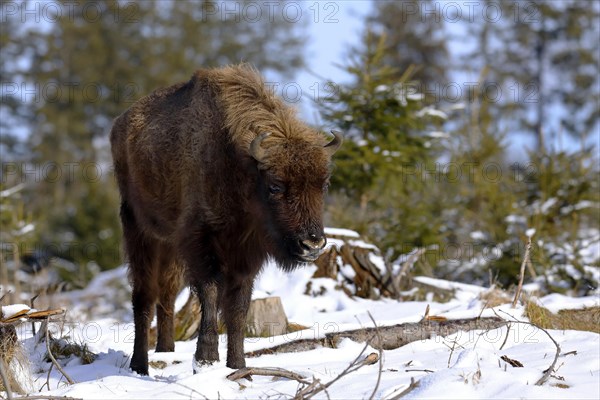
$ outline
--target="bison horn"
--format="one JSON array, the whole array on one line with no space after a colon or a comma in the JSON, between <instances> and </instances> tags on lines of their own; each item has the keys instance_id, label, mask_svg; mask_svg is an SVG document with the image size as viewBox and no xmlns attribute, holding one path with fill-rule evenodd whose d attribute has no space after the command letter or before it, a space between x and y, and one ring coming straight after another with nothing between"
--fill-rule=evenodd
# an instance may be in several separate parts
<instances>
[{"instance_id":1,"label":"bison horn","mask_svg":"<svg viewBox=\"0 0 600 400\"><path fill-rule=\"evenodd\" d=\"M343 138L340 132L333 130L331 132L334 136L334 137L331 142L330 142L324 146L330 155L333 155L340 147L343 141Z\"/></svg>"},{"instance_id":2,"label":"bison horn","mask_svg":"<svg viewBox=\"0 0 600 400\"><path fill-rule=\"evenodd\" d=\"M261 145L264 139L268 137L271 133L266 132L261 134L254 139L252 141L249 148L249 153L256 161L261 162L265 156L265 152Z\"/></svg>"}]
</instances>

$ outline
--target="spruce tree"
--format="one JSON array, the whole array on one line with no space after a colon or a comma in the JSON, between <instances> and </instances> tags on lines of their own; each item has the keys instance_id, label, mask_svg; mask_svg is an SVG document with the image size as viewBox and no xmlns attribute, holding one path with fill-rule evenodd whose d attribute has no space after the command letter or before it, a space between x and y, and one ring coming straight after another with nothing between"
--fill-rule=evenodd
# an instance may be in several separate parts
<instances>
[{"instance_id":1,"label":"spruce tree","mask_svg":"<svg viewBox=\"0 0 600 400\"><path fill-rule=\"evenodd\" d=\"M423 196L429 190L416 170L434 164L438 148L438 132L431 132L444 118L444 114L423 104L423 95L417 92L409 70L403 74L385 64L386 44L384 35L376 42L370 39L372 32L367 31L364 43L365 47L352 52L355 56L344 69L354 78L352 84L339 86L333 97L322 103L322 110L325 120L344 132L346 139L344 145L336 155L336 170L333 175L332 186L336 207L329 208L335 224L357 229L391 252L390 256L396 256L406 249L434 242L438 231L437 220L426 220L432 215L431 208L439 208L436 198Z\"/></svg>"},{"instance_id":2,"label":"spruce tree","mask_svg":"<svg viewBox=\"0 0 600 400\"><path fill-rule=\"evenodd\" d=\"M385 48L383 57L385 64L394 67L399 75L412 66L416 67L413 78L434 90L446 84L448 80L449 55L444 30L444 21L439 4L431 0L420 1L410 0L408 1L385 1L375 2L372 14L367 17L367 23L372 31L371 39L376 43L381 37L385 36Z\"/></svg>"}]
</instances>

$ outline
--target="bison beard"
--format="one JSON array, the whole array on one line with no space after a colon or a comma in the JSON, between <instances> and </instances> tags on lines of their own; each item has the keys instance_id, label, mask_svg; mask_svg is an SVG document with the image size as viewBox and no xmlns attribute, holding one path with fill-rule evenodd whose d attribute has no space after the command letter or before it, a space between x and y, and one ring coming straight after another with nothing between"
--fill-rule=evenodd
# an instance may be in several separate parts
<instances>
[{"instance_id":1,"label":"bison beard","mask_svg":"<svg viewBox=\"0 0 600 400\"><path fill-rule=\"evenodd\" d=\"M157 352L174 351L173 322L175 298L183 282L187 283L199 297L202 311L195 360L196 365L209 364L218 360L217 312L221 310L228 334L227 367L238 368L245 367L243 344L245 323L255 277L270 256L285 270L294 269L298 264L314 260L325 246L322 218L324 196L329 179L331 157L342 142L338 133L327 145L323 136L298 120L294 112L268 90L259 74L245 64L218 69L198 70L188 82L156 91L140 100L115 120L110 138L116 176L122 200L120 213L132 287L135 333L131 369L141 374L148 374L148 330L155 308L157 316Z\"/></svg>"}]
</instances>

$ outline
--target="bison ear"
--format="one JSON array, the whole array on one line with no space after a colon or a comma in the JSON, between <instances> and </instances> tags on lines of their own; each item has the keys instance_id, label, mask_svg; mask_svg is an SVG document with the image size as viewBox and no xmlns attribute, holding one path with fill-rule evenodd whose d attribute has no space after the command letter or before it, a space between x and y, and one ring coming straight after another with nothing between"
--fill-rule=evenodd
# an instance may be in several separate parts
<instances>
[{"instance_id":1,"label":"bison ear","mask_svg":"<svg viewBox=\"0 0 600 400\"><path fill-rule=\"evenodd\" d=\"M249 152L252 157L260 163L264 160L265 152L261 145L264 139L268 137L271 133L265 132L259 135L254 139L252 141L249 147Z\"/></svg>"},{"instance_id":2,"label":"bison ear","mask_svg":"<svg viewBox=\"0 0 600 400\"><path fill-rule=\"evenodd\" d=\"M324 146L324 147L330 155L331 156L339 149L343 141L343 138L340 132L333 130L331 132L334 136L333 140Z\"/></svg>"}]
</instances>

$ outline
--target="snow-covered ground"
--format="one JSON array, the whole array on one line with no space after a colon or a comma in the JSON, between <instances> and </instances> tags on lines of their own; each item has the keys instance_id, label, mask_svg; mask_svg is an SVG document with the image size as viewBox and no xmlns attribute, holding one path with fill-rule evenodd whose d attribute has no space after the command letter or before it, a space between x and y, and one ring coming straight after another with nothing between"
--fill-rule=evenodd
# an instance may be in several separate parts
<instances>
[{"instance_id":1,"label":"snow-covered ground","mask_svg":"<svg viewBox=\"0 0 600 400\"><path fill-rule=\"evenodd\" d=\"M460 332L446 337L435 337L383 352L383 361L379 385L372 398L392 398L407 388L413 378L420 384L404 398L533 398L600 399L600 335L590 332L549 330L562 349L556 370L543 386L534 385L554 359L555 346L542 330L523 324L513 324L502 349L507 333L507 327L489 331ZM300 385L297 381L256 376L253 380L230 381L225 377L233 371L225 366L226 336L221 336L219 349L222 360L194 375L192 371L192 357L196 341L178 342L174 353L150 353L151 364L150 376L139 376L128 369L133 340L133 327L127 301L125 268L121 268L101 275L85 290L68 294L78 306L67 314L79 322L66 324L62 329L73 341L86 344L99 356L92 364L84 365L76 357L66 363L64 369L76 383L70 386L54 368L46 385L50 363L43 360L45 349L43 344L35 346L28 324L21 324L19 334L31 359L32 379L29 383L31 393L90 399L105 398L118 399L263 398L292 398ZM509 304L481 311L485 302L478 299L483 288L424 278L427 284L450 287L456 291L455 298L447 303L352 299L335 288L336 283L328 278L312 279L311 293L304 293L316 267L305 267L287 275L270 264L256 281L254 297L280 296L289 321L308 326L306 330L270 338L246 338L246 351L258 350L296 339L320 337L326 333L372 326L369 312L380 326L420 321L429 303L429 315L443 316L449 319L500 315L525 321L522 307L512 309ZM336 349L322 348L296 353L282 353L246 359L249 367L281 367L325 383L337 377L360 353L364 345L345 338ZM342 378L315 397L339 399L363 399L372 395L380 373L378 363L362 368ZM573 298L554 294L538 300L554 311L563 308L579 308L600 305L599 297ZM513 367L502 359L502 355L523 364L523 368ZM190 291L184 291L176 303L181 307ZM119 281L125 284L120 288L108 283ZM378 351L369 347L365 354ZM83 319L91 314L95 319ZM113 305L120 304L121 312Z\"/></svg>"}]
</instances>

